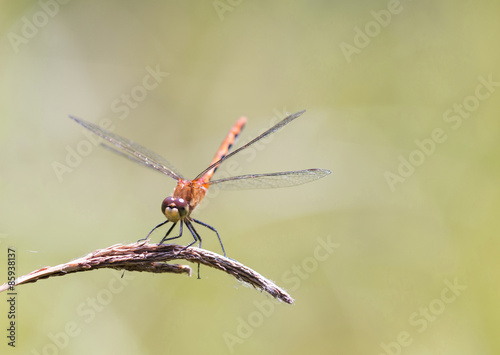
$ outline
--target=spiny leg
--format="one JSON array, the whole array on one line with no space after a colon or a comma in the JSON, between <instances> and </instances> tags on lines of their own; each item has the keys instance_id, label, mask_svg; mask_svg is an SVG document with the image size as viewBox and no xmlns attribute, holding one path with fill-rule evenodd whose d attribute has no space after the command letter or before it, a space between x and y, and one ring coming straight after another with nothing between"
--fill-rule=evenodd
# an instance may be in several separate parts
<instances>
[{"instance_id":1,"label":"spiny leg","mask_svg":"<svg viewBox=\"0 0 500 355\"><path fill-rule=\"evenodd\" d=\"M152 233L153 231L169 222L169 220L166 220L155 227L148 233L146 237L138 240L138 242L142 241L147 240Z\"/></svg>"},{"instance_id":2,"label":"spiny leg","mask_svg":"<svg viewBox=\"0 0 500 355\"><path fill-rule=\"evenodd\" d=\"M190 222L186 220L186 225L193 236L194 239L195 240L184 248L187 248L199 241L199 248L201 248L202 240L200 236L197 232L194 227Z\"/></svg>"},{"instance_id":3,"label":"spiny leg","mask_svg":"<svg viewBox=\"0 0 500 355\"><path fill-rule=\"evenodd\" d=\"M199 240L199 248L201 248L202 240L200 236L197 232L194 227L191 223L190 221L186 221L186 224L191 233L192 233L194 240L193 242L186 246L183 250L191 246ZM198 263L198 279L201 279L200 274L200 263Z\"/></svg>"},{"instance_id":4,"label":"spiny leg","mask_svg":"<svg viewBox=\"0 0 500 355\"><path fill-rule=\"evenodd\" d=\"M152 233L153 231L169 222L169 220L167 220L163 222L154 227L147 235L146 237L138 240L137 242L141 242L142 241L147 240ZM167 233L167 235L168 235L175 225L175 222L174 224L169 230ZM125 269L120 277L123 278L125 271Z\"/></svg>"},{"instance_id":5,"label":"spiny leg","mask_svg":"<svg viewBox=\"0 0 500 355\"><path fill-rule=\"evenodd\" d=\"M182 236L183 232L183 222L181 219L180 224L180 232L178 236L167 238L168 236L176 225L177 223L177 222L172 225L160 242L159 245L163 244L166 241L176 239Z\"/></svg>"},{"instance_id":6,"label":"spiny leg","mask_svg":"<svg viewBox=\"0 0 500 355\"><path fill-rule=\"evenodd\" d=\"M193 218L192 219L193 221L201 225L206 227L215 232L221 245L224 256L227 257L226 254L224 247L218 232L215 228L205 223L200 221ZM200 246L201 248L201 244L200 242Z\"/></svg>"}]
</instances>

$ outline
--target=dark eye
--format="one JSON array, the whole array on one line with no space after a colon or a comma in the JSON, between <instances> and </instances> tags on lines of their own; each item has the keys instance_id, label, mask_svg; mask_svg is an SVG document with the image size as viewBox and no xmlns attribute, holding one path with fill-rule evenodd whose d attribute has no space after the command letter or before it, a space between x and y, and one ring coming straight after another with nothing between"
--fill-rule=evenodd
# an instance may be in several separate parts
<instances>
[{"instance_id":1,"label":"dark eye","mask_svg":"<svg viewBox=\"0 0 500 355\"><path fill-rule=\"evenodd\" d=\"M168 206L174 206L174 199L172 197L168 197L163 200L161 208L163 214L165 214L165 211Z\"/></svg>"},{"instance_id":2,"label":"dark eye","mask_svg":"<svg viewBox=\"0 0 500 355\"><path fill-rule=\"evenodd\" d=\"M184 209L187 208L187 201L181 198L180 198L175 201L175 203L176 207L180 209Z\"/></svg>"},{"instance_id":3,"label":"dark eye","mask_svg":"<svg viewBox=\"0 0 500 355\"><path fill-rule=\"evenodd\" d=\"M173 214L171 213L176 214L178 213L178 217L182 218L183 217L187 215L188 208L188 204L187 201L181 198L176 199L172 197L168 197L163 200L161 208L163 214L170 216L170 218L177 218L172 215Z\"/></svg>"},{"instance_id":4,"label":"dark eye","mask_svg":"<svg viewBox=\"0 0 500 355\"><path fill-rule=\"evenodd\" d=\"M175 207L177 208L179 215L181 218L185 217L188 213L188 206L187 201L181 198L177 199L176 199L174 203L175 203Z\"/></svg>"}]
</instances>

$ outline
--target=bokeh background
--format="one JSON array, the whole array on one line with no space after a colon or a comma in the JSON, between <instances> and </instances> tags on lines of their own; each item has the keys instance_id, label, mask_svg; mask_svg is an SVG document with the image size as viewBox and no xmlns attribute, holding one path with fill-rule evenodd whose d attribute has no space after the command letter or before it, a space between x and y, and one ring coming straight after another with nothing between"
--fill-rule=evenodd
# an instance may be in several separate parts
<instances>
[{"instance_id":1,"label":"bokeh background","mask_svg":"<svg viewBox=\"0 0 500 355\"><path fill-rule=\"evenodd\" d=\"M319 167L333 170L333 174L314 183L285 189L211 193L194 216L218 228L229 255L276 281L296 299L295 305L285 305L219 272L203 267L201 280L184 276L125 273L103 270L45 280L17 288L17 348L7 346L7 294L0 295L1 353L38 354L158 354L162 353L255 354L499 354L499 247L500 51L498 44L500 3L496 1L236 1L43 1L0 1L0 278L6 280L7 247L16 248L18 276L44 266L59 264L112 244L134 242L163 220L159 204L174 188L174 181L96 147L83 129L68 118L69 113L93 122L110 119L117 133L136 141L166 157L189 178L204 169L233 122L243 114L250 120L239 144L243 144L289 112L308 109L302 117L247 154L234 158L234 165L220 168L220 173L258 173ZM202 230L205 248L219 252L218 242L209 230Z\"/></svg>"}]
</instances>

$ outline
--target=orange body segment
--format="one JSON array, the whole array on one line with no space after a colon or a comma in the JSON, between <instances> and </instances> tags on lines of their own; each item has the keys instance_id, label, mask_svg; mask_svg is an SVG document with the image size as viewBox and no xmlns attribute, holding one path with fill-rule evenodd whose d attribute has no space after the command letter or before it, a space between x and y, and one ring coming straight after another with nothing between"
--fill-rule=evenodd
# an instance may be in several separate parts
<instances>
[{"instance_id":1,"label":"orange body segment","mask_svg":"<svg viewBox=\"0 0 500 355\"><path fill-rule=\"evenodd\" d=\"M201 202L205 195L208 188L208 184L203 184L202 182L195 180L180 180L177 184L175 189L172 195L172 197L176 199L181 198L185 200L188 204L189 208L188 212L188 216Z\"/></svg>"},{"instance_id":2,"label":"orange body segment","mask_svg":"<svg viewBox=\"0 0 500 355\"><path fill-rule=\"evenodd\" d=\"M188 216L201 202L205 195L209 185L210 180L218 167L218 164L209 170L197 180L179 180L172 195L173 198L181 198L188 202L189 208ZM210 165L214 164L224 157L228 152L246 123L246 117L241 117L232 127L217 151Z\"/></svg>"}]
</instances>

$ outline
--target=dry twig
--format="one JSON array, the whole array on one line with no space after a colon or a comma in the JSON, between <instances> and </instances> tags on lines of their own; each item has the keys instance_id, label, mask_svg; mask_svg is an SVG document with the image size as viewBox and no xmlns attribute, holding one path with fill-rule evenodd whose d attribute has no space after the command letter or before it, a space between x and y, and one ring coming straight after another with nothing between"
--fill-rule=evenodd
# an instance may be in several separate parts
<instances>
[{"instance_id":1,"label":"dry twig","mask_svg":"<svg viewBox=\"0 0 500 355\"><path fill-rule=\"evenodd\" d=\"M87 271L103 268L110 268L122 270L161 273L185 273L191 276L191 268L185 265L168 264L164 262L181 259L191 262L201 264L226 272L239 280L268 293L278 300L291 304L295 302L288 293L255 271L236 261L206 250L193 247L186 248L173 244L150 244L146 241L126 245L118 244L102 249L97 250L84 257L73 260L67 263L51 267L45 267L20 277L16 279L14 286L35 282L41 279L57 276L63 276L71 273ZM11 285L3 284L0 288L0 292L7 290Z\"/></svg>"}]
</instances>

